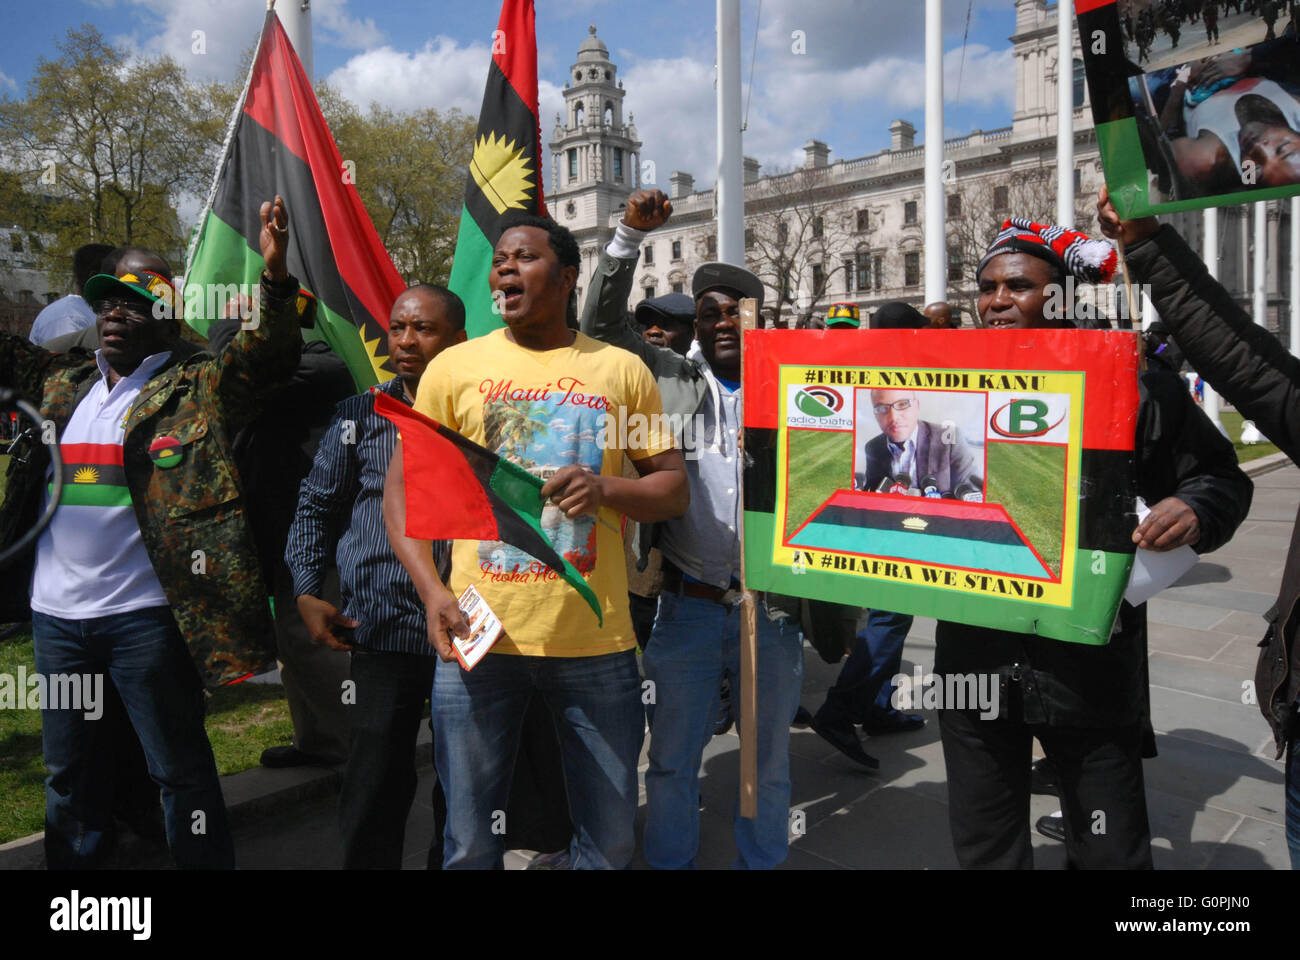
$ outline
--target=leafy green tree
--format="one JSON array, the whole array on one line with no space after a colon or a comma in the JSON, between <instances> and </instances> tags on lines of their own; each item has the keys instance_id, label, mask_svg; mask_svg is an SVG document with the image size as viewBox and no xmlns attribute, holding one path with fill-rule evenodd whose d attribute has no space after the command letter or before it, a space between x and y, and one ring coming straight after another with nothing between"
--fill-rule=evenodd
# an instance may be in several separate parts
<instances>
[{"instance_id":1,"label":"leafy green tree","mask_svg":"<svg viewBox=\"0 0 1300 960\"><path fill-rule=\"evenodd\" d=\"M345 162L351 161L356 186L381 238L401 273L410 281L445 283L449 277L476 124L474 120L458 110L440 111L432 108L411 112L397 112L374 103L363 113L331 87L321 84L316 95Z\"/></svg>"},{"instance_id":2,"label":"leafy green tree","mask_svg":"<svg viewBox=\"0 0 1300 960\"><path fill-rule=\"evenodd\" d=\"M173 258L179 256L184 240L175 205L182 195L195 193L212 168L196 117L197 94L180 67L169 56L131 58L127 51L110 43L92 26L69 29L55 59L39 58L24 99L0 99L0 147L8 167L19 174L27 194L43 197L44 211L29 210L29 220L43 217L57 240L45 249L50 268L64 271L71 251L85 242L130 243L152 247ZM210 118L197 113L210 126Z\"/></svg>"}]
</instances>

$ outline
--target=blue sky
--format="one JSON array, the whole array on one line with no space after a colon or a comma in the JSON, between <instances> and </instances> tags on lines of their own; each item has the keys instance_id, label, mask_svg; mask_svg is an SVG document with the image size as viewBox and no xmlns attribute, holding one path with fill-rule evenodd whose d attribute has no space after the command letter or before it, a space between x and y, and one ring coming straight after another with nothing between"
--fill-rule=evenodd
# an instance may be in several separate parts
<instances>
[{"instance_id":1,"label":"blue sky","mask_svg":"<svg viewBox=\"0 0 1300 960\"><path fill-rule=\"evenodd\" d=\"M797 163L805 140L815 136L832 146L832 159L862 156L889 145L888 123L898 117L912 121L923 139L922 0L761 0L742 0L742 53L746 83L754 63L745 149L769 170ZM668 170L693 172L700 188L712 184L714 157L714 3L709 0L536 0L543 137L549 137L565 76L591 22L619 68L647 159L653 159L665 190ZM457 107L476 115L500 4L493 0L315 0L312 5L315 72L362 106L376 99L396 108ZM8 17L0 41L0 95L20 95L39 57L56 57L55 45L69 28L88 22L133 51L171 53L195 78L231 78L243 50L254 41L265 9L264 0L42 0L39 16ZM948 135L1008 125L1011 118L1014 72L1008 39L1014 28L1014 0L945 0L945 123ZM194 30L204 30L206 54L191 53ZM792 33L802 30L807 52L794 54ZM963 63L962 40L970 7L970 22Z\"/></svg>"}]
</instances>

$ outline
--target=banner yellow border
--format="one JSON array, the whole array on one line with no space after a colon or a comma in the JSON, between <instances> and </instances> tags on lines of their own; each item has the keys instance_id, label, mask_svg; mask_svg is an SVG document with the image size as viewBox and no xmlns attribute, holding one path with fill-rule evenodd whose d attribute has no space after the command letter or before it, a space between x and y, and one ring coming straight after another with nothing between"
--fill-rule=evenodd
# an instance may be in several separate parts
<instances>
[{"instance_id":1,"label":"banner yellow border","mask_svg":"<svg viewBox=\"0 0 1300 960\"><path fill-rule=\"evenodd\" d=\"M1078 543L1079 498L1085 385L1085 372L894 367L836 367L821 365L779 365L779 396L781 404L777 427L776 504L772 563L795 571L813 569L886 582L904 582L960 595L982 595L1065 608L1072 607ZM829 385L853 390L860 387L953 391L1051 393L1069 395L1071 415L1068 441L1063 544L1060 582L990 572L986 574L948 566L885 558L873 558L833 550L793 548L783 545L788 497L789 429L786 422L789 385L805 386ZM848 563L827 569L820 565L824 556L847 558ZM1042 596L1032 596L1041 587Z\"/></svg>"}]
</instances>

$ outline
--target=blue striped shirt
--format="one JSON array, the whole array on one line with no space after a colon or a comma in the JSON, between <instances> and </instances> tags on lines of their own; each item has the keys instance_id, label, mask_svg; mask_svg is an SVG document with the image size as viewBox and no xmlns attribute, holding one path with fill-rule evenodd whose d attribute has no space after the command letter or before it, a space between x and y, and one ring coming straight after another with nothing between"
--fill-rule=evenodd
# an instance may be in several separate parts
<instances>
[{"instance_id":1,"label":"blue striped shirt","mask_svg":"<svg viewBox=\"0 0 1300 960\"><path fill-rule=\"evenodd\" d=\"M343 614L360 622L355 632L354 646L371 651L431 655L435 652L427 640L425 609L408 575L389 545L382 511L383 485L397 439L397 427L374 412L372 396L365 392L338 403L334 419L321 439L311 471L301 484L297 509L287 540L285 559L292 577L295 597L304 594L320 597L327 570L335 562L339 572ZM450 544L445 541L434 541L434 554L439 573L446 583L450 565ZM409 406L400 378L394 378L379 388Z\"/></svg>"}]
</instances>

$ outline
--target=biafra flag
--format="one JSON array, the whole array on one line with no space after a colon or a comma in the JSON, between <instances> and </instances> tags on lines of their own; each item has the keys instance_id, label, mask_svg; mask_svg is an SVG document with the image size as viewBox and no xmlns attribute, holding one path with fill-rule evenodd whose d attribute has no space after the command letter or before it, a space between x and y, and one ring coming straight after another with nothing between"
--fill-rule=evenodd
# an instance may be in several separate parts
<instances>
[{"instance_id":1,"label":"biafra flag","mask_svg":"<svg viewBox=\"0 0 1300 960\"><path fill-rule=\"evenodd\" d=\"M601 605L580 572L556 550L541 528L543 480L376 389L374 393L375 411L398 427L403 445L403 461L407 508L407 535L420 539L460 539L504 542L523 551L546 565L579 592L603 625Z\"/></svg>"},{"instance_id":2,"label":"biafra flag","mask_svg":"<svg viewBox=\"0 0 1300 960\"><path fill-rule=\"evenodd\" d=\"M395 373L387 367L387 322L392 303L405 286L372 223L324 119L303 68L275 13L269 10L246 85L232 120L204 214L189 250L184 299L186 320L203 334L238 284L247 284L246 292L255 291L264 263L260 251L260 203L281 194L291 221L287 268L317 300L316 328L343 360L360 388L390 379Z\"/></svg>"},{"instance_id":3,"label":"biafra flag","mask_svg":"<svg viewBox=\"0 0 1300 960\"><path fill-rule=\"evenodd\" d=\"M534 0L504 0L495 38L472 156L449 286L465 303L468 336L478 336L502 325L498 315L493 311L488 281L494 245L500 236L500 220L511 211L546 215L542 186Z\"/></svg>"}]
</instances>

